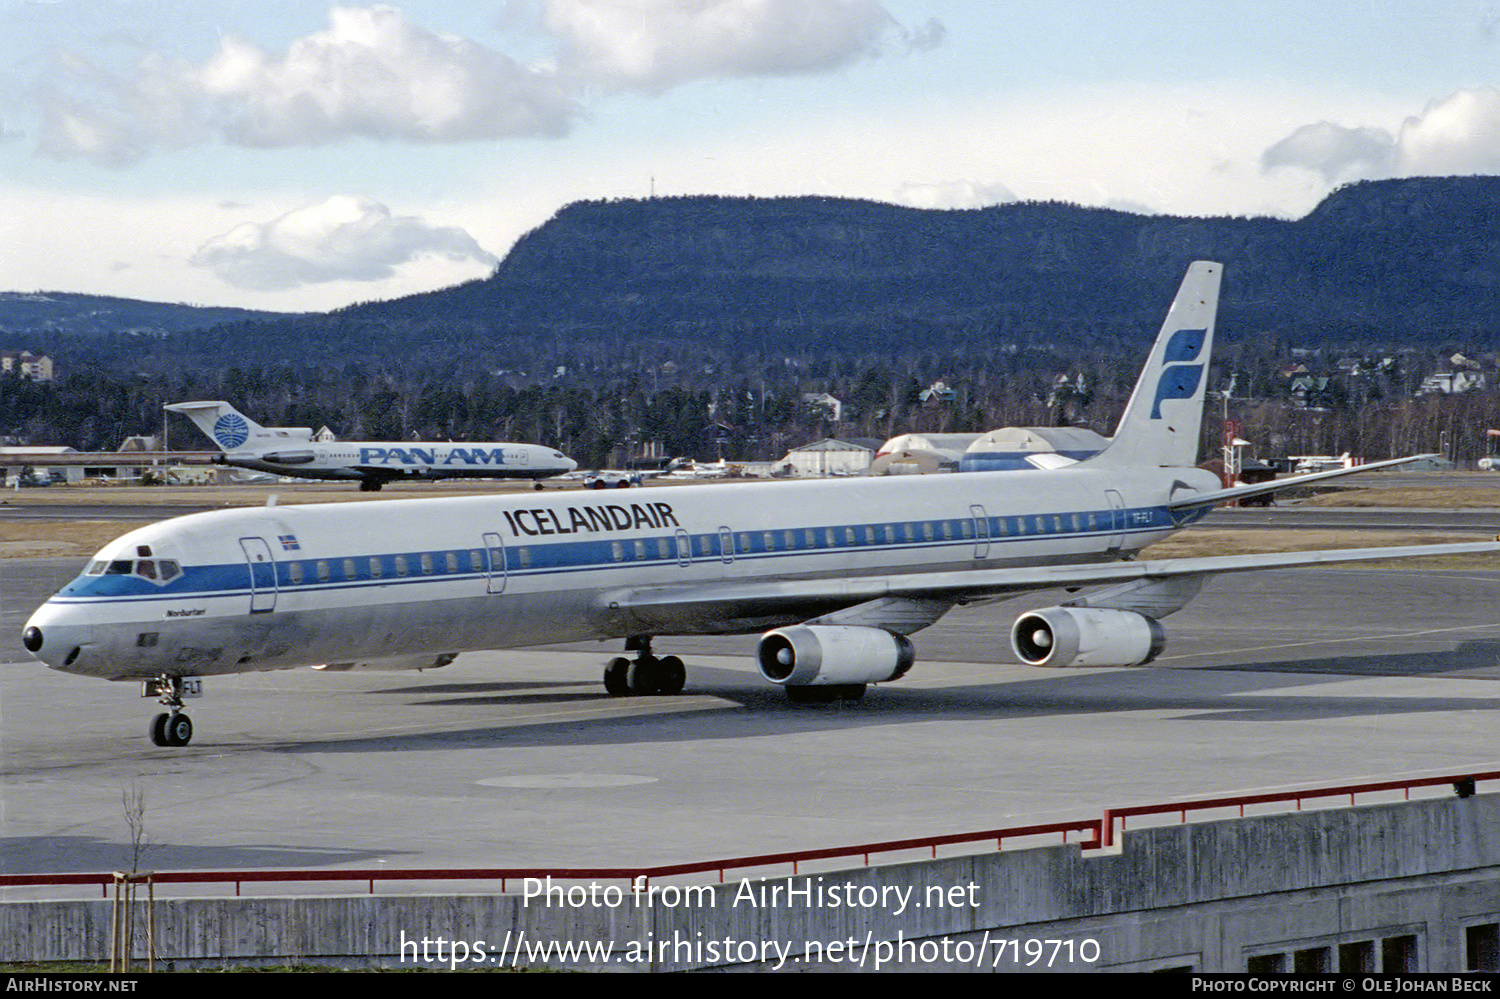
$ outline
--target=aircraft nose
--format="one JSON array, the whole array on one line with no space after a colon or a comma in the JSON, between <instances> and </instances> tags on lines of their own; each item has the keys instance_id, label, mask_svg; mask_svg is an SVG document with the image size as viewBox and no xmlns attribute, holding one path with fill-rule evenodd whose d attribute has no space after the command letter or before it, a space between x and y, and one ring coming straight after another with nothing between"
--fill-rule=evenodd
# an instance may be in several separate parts
<instances>
[{"instance_id":1,"label":"aircraft nose","mask_svg":"<svg viewBox=\"0 0 1500 999\"><path fill-rule=\"evenodd\" d=\"M27 651L51 668L73 672L79 671L75 667L85 646L92 644L93 636L88 612L83 608L60 607L49 601L34 613L22 632L22 642Z\"/></svg>"}]
</instances>

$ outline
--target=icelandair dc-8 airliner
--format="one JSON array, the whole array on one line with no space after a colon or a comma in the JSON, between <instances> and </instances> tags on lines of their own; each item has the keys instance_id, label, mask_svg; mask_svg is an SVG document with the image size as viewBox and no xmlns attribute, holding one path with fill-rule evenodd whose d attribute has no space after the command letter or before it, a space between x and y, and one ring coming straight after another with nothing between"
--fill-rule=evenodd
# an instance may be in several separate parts
<instances>
[{"instance_id":1,"label":"icelandair dc-8 airliner","mask_svg":"<svg viewBox=\"0 0 1500 999\"><path fill-rule=\"evenodd\" d=\"M117 680L144 680L166 708L150 725L157 745L186 745L193 731L181 699L210 675L306 666L328 669L420 669L443 666L465 651L617 638L627 652L604 667L604 685L612 695L679 693L686 679L681 659L651 651L657 636L763 632L757 654L761 674L799 700L858 698L869 684L897 680L914 665L911 634L933 623L954 606L1030 591L1105 586L1019 615L1011 642L1018 660L1037 666L1130 666L1150 662L1164 647L1160 619L1183 607L1213 573L1403 556L1500 551L1499 542L1142 561L1133 553L1203 517L1217 502L1345 474L1345 469L1226 490L1215 475L1195 467L1222 266L1199 261L1189 269L1110 445L1098 456L1059 468L933 476L650 489L626 499L587 493L424 499L388 503L275 506L194 514L133 531L102 549L82 574L36 611L24 630L24 646L54 669Z\"/></svg>"},{"instance_id":2,"label":"icelandair dc-8 airliner","mask_svg":"<svg viewBox=\"0 0 1500 999\"><path fill-rule=\"evenodd\" d=\"M164 409L186 415L224 452L218 460L225 464L291 477L359 481L362 491L379 491L387 481L399 479L494 478L545 479L575 470L576 463L555 449L541 445L493 442L487 443L329 442L315 440L311 428L262 427L225 402L215 400L168 404Z\"/></svg>"}]
</instances>

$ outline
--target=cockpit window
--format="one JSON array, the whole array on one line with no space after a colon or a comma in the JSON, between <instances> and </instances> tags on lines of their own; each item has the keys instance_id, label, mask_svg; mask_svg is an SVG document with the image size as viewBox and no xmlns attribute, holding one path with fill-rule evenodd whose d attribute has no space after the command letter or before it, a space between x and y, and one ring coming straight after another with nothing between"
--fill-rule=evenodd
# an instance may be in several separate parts
<instances>
[{"instance_id":1,"label":"cockpit window","mask_svg":"<svg viewBox=\"0 0 1500 999\"><path fill-rule=\"evenodd\" d=\"M127 560L93 560L83 574L87 576L116 575L130 575L157 583L166 583L182 575L182 570L177 560L165 559L140 558Z\"/></svg>"}]
</instances>

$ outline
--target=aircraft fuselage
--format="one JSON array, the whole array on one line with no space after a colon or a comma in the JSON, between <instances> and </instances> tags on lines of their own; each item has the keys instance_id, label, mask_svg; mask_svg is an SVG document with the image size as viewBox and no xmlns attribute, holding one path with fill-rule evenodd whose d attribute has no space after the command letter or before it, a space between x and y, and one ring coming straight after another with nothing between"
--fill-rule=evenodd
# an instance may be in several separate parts
<instances>
[{"instance_id":1,"label":"aircraft fuselage","mask_svg":"<svg viewBox=\"0 0 1500 999\"><path fill-rule=\"evenodd\" d=\"M228 451L220 459L224 464L294 477L345 480L441 479L446 478L501 478L542 479L574 471L577 464L554 449L538 445L499 443L289 442L266 447Z\"/></svg>"},{"instance_id":2,"label":"aircraft fuselage","mask_svg":"<svg viewBox=\"0 0 1500 999\"><path fill-rule=\"evenodd\" d=\"M83 574L39 609L28 624L41 634L37 656L55 669L116 679L217 674L316 665L395 661L467 651L628 636L752 632L799 621L864 600L823 595L811 602L736 607L731 588L814 579L858 579L915 572L957 572L1013 566L1077 564L1124 558L1202 515L1167 509L1168 496L1217 487L1215 476L1197 469L1153 470L1126 477L1079 468L988 473L916 481L899 478L655 488L621 496L584 492L255 508L190 515L133 531L104 548ZM612 593L679 589L701 594L724 588L725 600L634 608Z\"/></svg>"}]
</instances>

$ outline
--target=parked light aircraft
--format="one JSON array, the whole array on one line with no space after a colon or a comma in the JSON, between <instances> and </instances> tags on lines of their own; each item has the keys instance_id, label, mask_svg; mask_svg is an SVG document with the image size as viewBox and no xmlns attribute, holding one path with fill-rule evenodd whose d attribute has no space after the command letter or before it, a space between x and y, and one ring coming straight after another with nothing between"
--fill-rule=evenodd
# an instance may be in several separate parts
<instances>
[{"instance_id":1,"label":"parked light aircraft","mask_svg":"<svg viewBox=\"0 0 1500 999\"><path fill-rule=\"evenodd\" d=\"M577 463L552 448L533 444L501 443L326 442L314 440L311 428L262 427L223 401L199 401L165 405L166 410L187 415L223 452L220 462L253 470L304 478L359 480L361 491L377 491L388 481L401 478L438 479L461 477L543 479L573 471Z\"/></svg>"},{"instance_id":2,"label":"parked light aircraft","mask_svg":"<svg viewBox=\"0 0 1500 999\"><path fill-rule=\"evenodd\" d=\"M658 488L624 497L591 494L423 499L389 503L275 506L194 514L133 531L103 548L82 574L33 614L22 636L26 648L54 669L117 680L146 679L168 709L151 723L156 744L185 745L193 733L181 696L210 675L289 667L417 669L443 666L465 651L622 637L627 654L606 665L603 684L611 694L676 693L686 682L682 660L653 654L652 641L661 635L763 632L757 655L761 674L799 700L860 697L868 684L897 680L914 665L911 635L957 605L1033 591L1107 585L1019 615L1011 638L1017 659L1036 666L1132 666L1152 661L1165 642L1159 619L1183 607L1213 573L1404 556L1500 551L1497 542L1279 554L1137 561L1132 554L1204 516L1217 502L1347 474L1343 469L1224 490L1215 474L1195 468L1221 265L1201 262L1190 267L1108 449L1093 458L1060 468L932 476Z\"/></svg>"}]
</instances>

